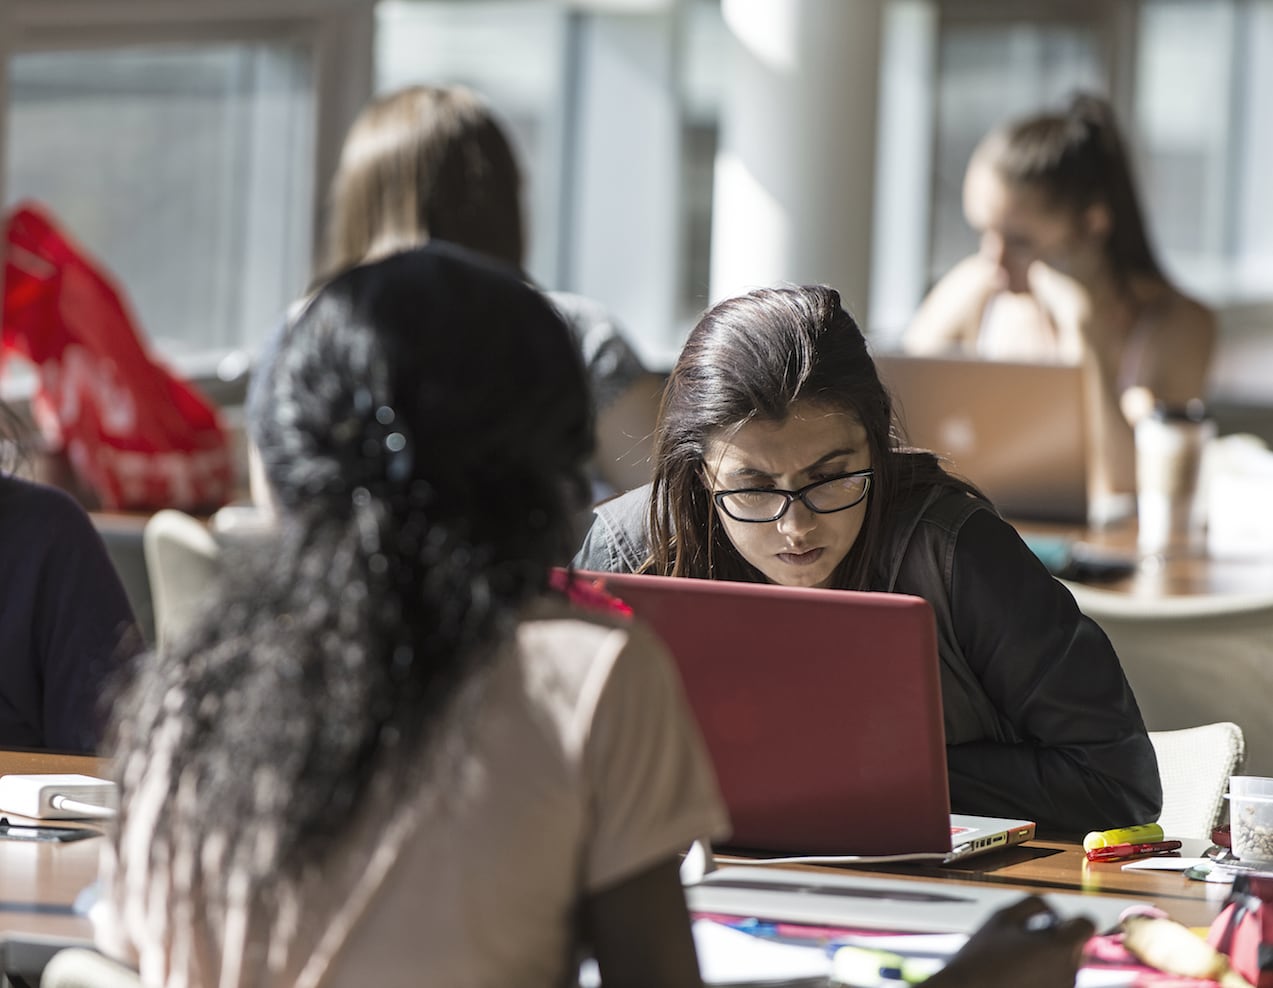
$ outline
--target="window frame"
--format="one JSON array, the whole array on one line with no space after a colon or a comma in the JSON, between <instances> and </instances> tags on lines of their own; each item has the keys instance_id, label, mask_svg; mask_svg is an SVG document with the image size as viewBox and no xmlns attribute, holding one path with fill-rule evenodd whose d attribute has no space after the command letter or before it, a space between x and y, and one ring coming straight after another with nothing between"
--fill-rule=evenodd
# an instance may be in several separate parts
<instances>
[{"instance_id":1,"label":"window frame","mask_svg":"<svg viewBox=\"0 0 1273 988\"><path fill-rule=\"evenodd\" d=\"M314 153L311 209L313 235L309 253L312 265L319 257L327 188L334 173L346 131L372 92L375 0L204 0L196 5L184 0L0 0L0 192L7 190L6 170L9 122L8 82L11 60L17 55L41 52L237 42L284 42L306 46L313 55L314 89ZM177 369L200 382L215 381L216 365L234 350L171 358ZM28 389L5 386L6 396Z\"/></svg>"}]
</instances>

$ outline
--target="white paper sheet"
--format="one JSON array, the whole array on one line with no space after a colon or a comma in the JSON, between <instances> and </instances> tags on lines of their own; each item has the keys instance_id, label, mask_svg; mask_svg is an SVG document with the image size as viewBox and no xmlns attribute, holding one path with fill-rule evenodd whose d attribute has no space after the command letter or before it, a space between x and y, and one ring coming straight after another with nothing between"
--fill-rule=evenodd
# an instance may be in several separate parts
<instances>
[{"instance_id":1,"label":"white paper sheet","mask_svg":"<svg viewBox=\"0 0 1273 988\"><path fill-rule=\"evenodd\" d=\"M1213 863L1212 859L1204 858L1149 857L1128 862L1122 865L1122 870L1183 871L1195 866Z\"/></svg>"},{"instance_id":2,"label":"white paper sheet","mask_svg":"<svg viewBox=\"0 0 1273 988\"><path fill-rule=\"evenodd\" d=\"M776 942L705 919L694 921L693 932L702 978L707 985L759 983L807 978L829 977L832 962L821 945L802 946Z\"/></svg>"}]
</instances>

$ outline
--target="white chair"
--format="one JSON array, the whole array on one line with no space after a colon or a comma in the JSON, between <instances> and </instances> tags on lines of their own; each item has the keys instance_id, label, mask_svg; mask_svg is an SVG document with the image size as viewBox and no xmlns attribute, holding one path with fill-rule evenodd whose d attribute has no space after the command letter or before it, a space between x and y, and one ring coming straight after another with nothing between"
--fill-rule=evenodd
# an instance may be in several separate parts
<instances>
[{"instance_id":1,"label":"white chair","mask_svg":"<svg viewBox=\"0 0 1273 988\"><path fill-rule=\"evenodd\" d=\"M1163 789L1163 809L1159 821L1166 836L1172 838L1208 838L1224 813L1224 796L1229 776L1239 771L1243 763L1244 743L1241 728L1230 722L1221 722L1181 730L1150 732L1149 736L1156 752Z\"/></svg>"},{"instance_id":2,"label":"white chair","mask_svg":"<svg viewBox=\"0 0 1273 988\"><path fill-rule=\"evenodd\" d=\"M154 645L155 632L151 589L142 547L144 523L136 516L119 513L94 512L92 518L123 586L145 644Z\"/></svg>"},{"instance_id":3,"label":"white chair","mask_svg":"<svg viewBox=\"0 0 1273 988\"><path fill-rule=\"evenodd\" d=\"M1067 583L1080 608L1106 632L1116 650L1150 731L1172 731L1204 724L1232 722L1240 726L1245 742L1247 772L1253 775L1273 775L1273 599L1266 595L1140 596Z\"/></svg>"},{"instance_id":4,"label":"white chair","mask_svg":"<svg viewBox=\"0 0 1273 988\"><path fill-rule=\"evenodd\" d=\"M169 642L198 615L217 574L220 548L209 528L198 519L179 511L163 510L152 516L146 524L142 540L153 605L156 640L159 645Z\"/></svg>"},{"instance_id":5,"label":"white chair","mask_svg":"<svg viewBox=\"0 0 1273 988\"><path fill-rule=\"evenodd\" d=\"M140 978L135 971L93 950L81 948L69 948L56 953L48 962L39 981L41 988L141 988Z\"/></svg>"}]
</instances>

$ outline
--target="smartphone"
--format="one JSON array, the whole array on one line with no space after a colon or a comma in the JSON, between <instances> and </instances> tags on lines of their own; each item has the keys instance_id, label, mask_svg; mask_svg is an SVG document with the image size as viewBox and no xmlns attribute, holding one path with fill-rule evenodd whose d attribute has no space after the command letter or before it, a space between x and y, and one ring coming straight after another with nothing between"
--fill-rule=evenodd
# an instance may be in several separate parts
<instances>
[{"instance_id":1,"label":"smartphone","mask_svg":"<svg viewBox=\"0 0 1273 988\"><path fill-rule=\"evenodd\" d=\"M1113 552L1104 552L1077 543L1073 548L1070 559L1062 578L1084 583L1094 583L1109 582L1125 578L1136 572L1136 560L1129 555Z\"/></svg>"}]
</instances>

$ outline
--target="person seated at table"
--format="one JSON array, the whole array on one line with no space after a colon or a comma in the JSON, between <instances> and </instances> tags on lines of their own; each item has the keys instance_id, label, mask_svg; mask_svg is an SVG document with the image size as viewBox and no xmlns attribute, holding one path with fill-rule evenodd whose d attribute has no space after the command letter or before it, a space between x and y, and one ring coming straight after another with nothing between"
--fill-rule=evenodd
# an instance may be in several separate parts
<instances>
[{"instance_id":1,"label":"person seated at table","mask_svg":"<svg viewBox=\"0 0 1273 988\"><path fill-rule=\"evenodd\" d=\"M505 262L524 276L525 236L520 172L509 137L484 99L467 87L418 85L379 95L364 108L348 132L330 194L330 223L326 233L327 273L434 239L448 240ZM649 481L649 449L662 379L646 371L615 317L601 303L575 293L548 292L569 326L584 357L595 403L595 455L589 467L599 494L625 491Z\"/></svg>"},{"instance_id":2,"label":"person seated at table","mask_svg":"<svg viewBox=\"0 0 1273 988\"><path fill-rule=\"evenodd\" d=\"M1135 491L1132 424L1158 401L1178 406L1204 396L1216 335L1215 314L1171 284L1150 243L1125 146L1107 100L1081 93L1061 113L1046 113L1014 121L984 137L969 161L962 194L968 224L980 235L980 252L961 261L937 283L916 313L902 340L910 352L931 353L957 348L991 359L1068 362L1084 365L1093 427L1093 490L1098 496Z\"/></svg>"},{"instance_id":3,"label":"person seated at table","mask_svg":"<svg viewBox=\"0 0 1273 988\"><path fill-rule=\"evenodd\" d=\"M13 476L21 428L12 411L0 404L0 546L4 546L0 570L0 747L44 749L75 753L94 753L108 717L103 704L113 676L140 641L128 599L102 540L85 511L65 492Z\"/></svg>"},{"instance_id":4,"label":"person seated at table","mask_svg":"<svg viewBox=\"0 0 1273 988\"><path fill-rule=\"evenodd\" d=\"M581 945L594 953L607 986L699 983L676 857L696 838L724 835L728 825L712 771L670 660L651 634L617 613L587 613L550 588L550 567L568 558L593 440L586 374L568 329L546 298L502 267L452 245L435 242L340 274L325 285L281 337L250 426L278 514L276 529L238 546L200 620L144 662L115 714L113 752L122 808L104 857L100 943L111 953L135 958L145 985L538 985L566 984Z\"/></svg>"},{"instance_id":5,"label":"person seated at table","mask_svg":"<svg viewBox=\"0 0 1273 988\"><path fill-rule=\"evenodd\" d=\"M582 569L913 594L927 599L936 616L952 809L956 812L1032 819L1044 828L1074 833L1157 820L1162 805L1157 762L1133 694L1108 639L975 488L945 472L933 454L900 447L890 401L859 328L830 287L760 288L707 310L691 333L669 377L656 429L654 482L600 506L573 565ZM788 659L787 675L800 675L798 661Z\"/></svg>"}]
</instances>

